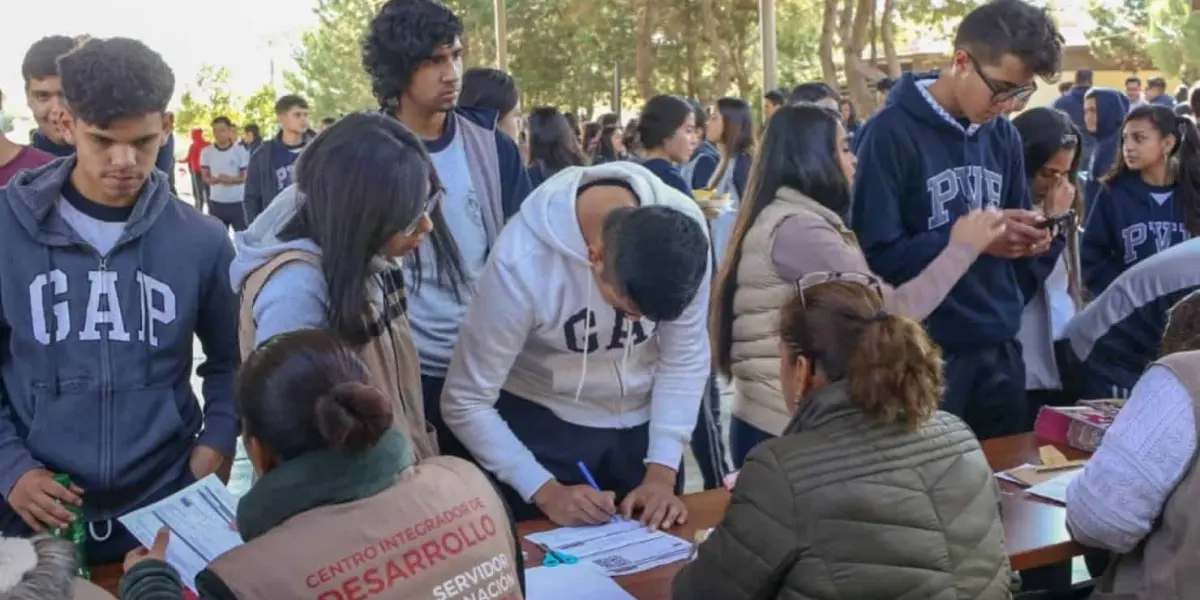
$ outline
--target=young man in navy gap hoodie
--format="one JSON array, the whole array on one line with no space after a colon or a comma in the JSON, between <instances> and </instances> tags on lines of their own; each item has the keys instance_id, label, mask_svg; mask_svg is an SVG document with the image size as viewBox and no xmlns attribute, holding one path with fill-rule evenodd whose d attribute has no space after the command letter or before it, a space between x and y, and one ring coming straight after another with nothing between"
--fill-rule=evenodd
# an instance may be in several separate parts
<instances>
[{"instance_id":1,"label":"young man in navy gap hoodie","mask_svg":"<svg viewBox=\"0 0 1200 600\"><path fill-rule=\"evenodd\" d=\"M889 103L863 132L857 149L859 166L855 183L852 223L873 271L896 286L918 275L947 245L954 220L975 208L1004 210L1008 230L976 261L925 324L945 353L947 386L944 409L963 417L981 439L1015 433L1025 425L1025 376L1017 334L1024 305L1051 271L1065 243L1035 225L1045 217L1032 210L1024 171L1022 142L1010 121L998 117L1012 104L1030 96L1035 90L1034 76L1053 77L1060 69L1062 38L1047 12L1019 0L995 0L972 11L961 23L956 34L953 64L937 76L904 75L889 95Z\"/></svg>"},{"instance_id":2,"label":"young man in navy gap hoodie","mask_svg":"<svg viewBox=\"0 0 1200 600\"><path fill-rule=\"evenodd\" d=\"M437 430L442 453L471 459L469 452L453 437L441 421L439 400L460 325L465 318L474 283L507 220L515 214L532 188L520 152L512 138L496 128L498 114L491 109L455 107L462 83L462 20L438 0L390 0L383 4L368 28L364 45L363 62L381 107L423 139L443 187L433 200L441 204L445 223L435 222L435 235L427 236L419 249L420 270L407 269L408 305L413 337L419 353L427 418ZM439 230L447 230L461 256L454 266L436 256L452 256L450 252L434 252Z\"/></svg>"},{"instance_id":3,"label":"young man in navy gap hoodie","mask_svg":"<svg viewBox=\"0 0 1200 600\"><path fill-rule=\"evenodd\" d=\"M62 504L82 504L88 532L87 553L91 564L119 561L138 543L115 519L161 498L229 465L239 427L231 392L238 363L237 300L227 280L234 249L221 224L170 195L164 174L154 168L155 158L171 124L166 109L174 88L174 75L159 55L135 39L91 39L59 60L64 97L69 109L59 125L76 153L20 175L0 191L0 408L0 530L8 537L63 526L73 517ZM200 370L206 403L201 406L191 387L195 335L207 358ZM74 485L65 488L51 478L55 472L68 475Z\"/></svg>"}]
</instances>

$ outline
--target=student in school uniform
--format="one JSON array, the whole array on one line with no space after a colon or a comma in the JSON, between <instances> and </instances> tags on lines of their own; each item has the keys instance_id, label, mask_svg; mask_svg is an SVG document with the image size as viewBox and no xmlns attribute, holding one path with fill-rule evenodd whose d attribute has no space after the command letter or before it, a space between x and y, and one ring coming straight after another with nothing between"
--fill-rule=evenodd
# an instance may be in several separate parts
<instances>
[{"instance_id":1,"label":"student in school uniform","mask_svg":"<svg viewBox=\"0 0 1200 600\"><path fill-rule=\"evenodd\" d=\"M480 278L449 369L441 404L444 421L486 470L494 474L519 521L544 516L561 525L606 523L619 507L624 516L636 515L653 528L667 527L686 519L686 508L677 496L682 479L681 463L711 370L705 322L710 277L709 246L702 213L695 203L637 164L615 163L563 170L537 188L503 232ZM592 488L582 463L600 489Z\"/></svg>"},{"instance_id":2,"label":"student in school uniform","mask_svg":"<svg viewBox=\"0 0 1200 600\"><path fill-rule=\"evenodd\" d=\"M920 274L948 245L953 224L972 209L999 210L1006 216L1006 230L971 267L926 322L933 338L946 353L946 410L963 417L981 439L1021 432L1027 427L1024 365L1016 338L1025 302L1050 274L1066 242L1038 226L1045 218L1031 207L1019 133L1001 114L1036 91L1035 75L1052 78L1060 71L1063 40L1048 11L1019 0L994 0L971 11L957 27L952 64L934 77L906 74L889 94L889 102L860 133L857 149L858 166L852 205L852 225L873 271L895 286Z\"/></svg>"},{"instance_id":3,"label":"student in school uniform","mask_svg":"<svg viewBox=\"0 0 1200 600\"><path fill-rule=\"evenodd\" d=\"M1087 174L1088 185L1085 190L1085 199L1088 203L1092 202L1102 186L1102 180L1112 173L1120 159L1118 151L1120 149L1122 125L1130 109L1130 104L1127 97L1118 91L1110 88L1092 88L1085 94L1083 118L1087 131L1094 141L1092 154L1085 165Z\"/></svg>"},{"instance_id":4,"label":"student in school uniform","mask_svg":"<svg viewBox=\"0 0 1200 600\"><path fill-rule=\"evenodd\" d=\"M690 101L695 112L696 133L697 143L689 160L680 167L680 173L693 190L706 188L721 160L720 150L711 142L707 138L708 113L700 103L695 101Z\"/></svg>"},{"instance_id":5,"label":"student in school uniform","mask_svg":"<svg viewBox=\"0 0 1200 600\"><path fill-rule=\"evenodd\" d=\"M454 456L416 460L411 440L394 423L392 401L370 382L374 378L356 350L346 345L337 333L314 329L282 333L256 350L244 364L238 378L237 400L248 457L258 478L237 506L236 525L245 543L219 556L194 578L200 600L272 600L294 598L405 600L415 598L466 597L519 600L523 597L523 560L515 525L494 486L476 466ZM162 530L151 548L134 550L126 557L120 597L124 600L183 599L184 587L176 570L165 561L170 532Z\"/></svg>"},{"instance_id":6,"label":"student in school uniform","mask_svg":"<svg viewBox=\"0 0 1200 600\"><path fill-rule=\"evenodd\" d=\"M718 100L711 114L706 130L707 141L716 144L722 154L718 168L706 187L719 196L728 196L737 205L745 193L751 164L754 143L751 107L743 99L726 97Z\"/></svg>"},{"instance_id":7,"label":"student in school uniform","mask_svg":"<svg viewBox=\"0 0 1200 600\"><path fill-rule=\"evenodd\" d=\"M1122 127L1119 161L1092 203L1082 241L1081 259L1085 284L1094 296L1098 296L1125 270L1159 252L1200 233L1200 133L1190 119L1178 116L1169 108L1154 103L1132 109Z\"/></svg>"},{"instance_id":8,"label":"student in school uniform","mask_svg":"<svg viewBox=\"0 0 1200 600\"><path fill-rule=\"evenodd\" d=\"M644 149L642 165L669 186L692 198L693 187L685 180L677 165L688 162L695 145L696 113L690 104L681 97L670 95L661 95L650 99L644 107L638 120L638 137Z\"/></svg>"}]
</instances>

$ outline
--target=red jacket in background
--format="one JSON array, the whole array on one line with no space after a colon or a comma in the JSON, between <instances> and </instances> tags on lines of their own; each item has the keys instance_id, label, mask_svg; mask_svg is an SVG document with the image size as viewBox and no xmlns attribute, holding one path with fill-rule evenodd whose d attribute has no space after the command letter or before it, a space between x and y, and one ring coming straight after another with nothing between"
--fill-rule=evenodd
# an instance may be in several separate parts
<instances>
[{"instance_id":1,"label":"red jacket in background","mask_svg":"<svg viewBox=\"0 0 1200 600\"><path fill-rule=\"evenodd\" d=\"M204 139L203 130L199 128L195 128L191 130L192 143L189 147L186 160L190 173L200 173L201 167L200 163L202 150L211 143Z\"/></svg>"}]
</instances>

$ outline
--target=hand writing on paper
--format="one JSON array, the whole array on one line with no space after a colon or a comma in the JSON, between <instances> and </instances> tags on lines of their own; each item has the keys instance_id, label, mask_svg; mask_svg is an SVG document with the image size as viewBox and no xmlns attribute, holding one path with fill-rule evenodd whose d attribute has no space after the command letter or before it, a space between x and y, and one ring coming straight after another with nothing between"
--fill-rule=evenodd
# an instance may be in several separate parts
<instances>
[{"instance_id":1,"label":"hand writing on paper","mask_svg":"<svg viewBox=\"0 0 1200 600\"><path fill-rule=\"evenodd\" d=\"M566 486L552 479L541 487L533 496L533 501L549 520L561 526L597 525L609 522L616 511L614 493L597 491L588 485Z\"/></svg>"},{"instance_id":2,"label":"hand writing on paper","mask_svg":"<svg viewBox=\"0 0 1200 600\"><path fill-rule=\"evenodd\" d=\"M647 473L641 485L633 490L621 503L621 515L629 520L640 510L639 521L651 530L665 529L686 523L688 515L687 507L681 499L675 494L676 472L662 465L652 464L647 467Z\"/></svg>"},{"instance_id":3,"label":"hand writing on paper","mask_svg":"<svg viewBox=\"0 0 1200 600\"><path fill-rule=\"evenodd\" d=\"M126 556L124 562L123 569L126 574L130 572L136 565L146 560L157 560L165 562L166 552L170 537L170 528L164 527L157 532L153 545L150 549L140 547L129 552Z\"/></svg>"}]
</instances>

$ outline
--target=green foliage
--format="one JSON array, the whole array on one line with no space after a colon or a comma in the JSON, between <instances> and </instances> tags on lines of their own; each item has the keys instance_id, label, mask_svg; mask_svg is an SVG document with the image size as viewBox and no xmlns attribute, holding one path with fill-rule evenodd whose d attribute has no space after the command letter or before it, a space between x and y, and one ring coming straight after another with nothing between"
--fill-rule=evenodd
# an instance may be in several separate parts
<instances>
[{"instance_id":1,"label":"green foliage","mask_svg":"<svg viewBox=\"0 0 1200 600\"><path fill-rule=\"evenodd\" d=\"M193 128L200 128L211 138L211 121L217 116L226 116L239 126L252 122L258 123L265 133L274 122L274 110L275 94L269 85L265 85L248 98L244 99L235 96L229 89L229 71L224 68L217 69L207 65L202 67L197 75L194 90L186 92L181 96L181 108L175 112L175 128L177 133L186 134Z\"/></svg>"},{"instance_id":2,"label":"green foliage","mask_svg":"<svg viewBox=\"0 0 1200 600\"><path fill-rule=\"evenodd\" d=\"M294 56L298 71L285 73L284 79L290 90L304 96L309 102L315 117L334 116L377 106L361 62L362 40L370 21L383 0L320 0L314 11L320 21L316 27L304 33Z\"/></svg>"},{"instance_id":3,"label":"green foliage","mask_svg":"<svg viewBox=\"0 0 1200 600\"><path fill-rule=\"evenodd\" d=\"M1095 24L1086 34L1090 48L1095 57L1103 62L1112 64L1125 71L1135 72L1151 68L1151 59L1148 53L1148 42L1146 38L1150 20L1147 0L1121 0L1120 4L1114 6L1112 1L1091 0L1087 12Z\"/></svg>"},{"instance_id":4,"label":"green foliage","mask_svg":"<svg viewBox=\"0 0 1200 600\"><path fill-rule=\"evenodd\" d=\"M1196 81L1200 76L1200 13L1192 12L1190 0L1152 0L1149 4L1149 12L1148 53L1157 68L1163 72L1189 82Z\"/></svg>"}]
</instances>

